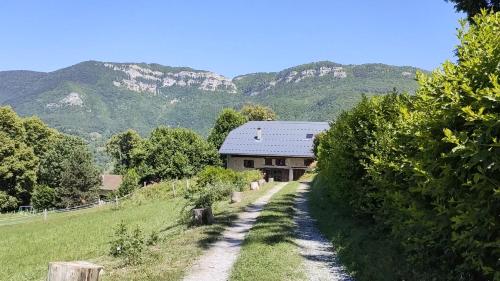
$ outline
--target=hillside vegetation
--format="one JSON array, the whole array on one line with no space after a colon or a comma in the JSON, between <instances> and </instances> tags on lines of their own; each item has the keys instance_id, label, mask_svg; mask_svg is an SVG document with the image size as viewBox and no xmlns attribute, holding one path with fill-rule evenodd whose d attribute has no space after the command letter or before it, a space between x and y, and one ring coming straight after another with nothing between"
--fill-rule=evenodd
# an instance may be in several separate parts
<instances>
[{"instance_id":1,"label":"hillside vegetation","mask_svg":"<svg viewBox=\"0 0 500 281\"><path fill-rule=\"evenodd\" d=\"M420 87L414 96L392 94L381 97L365 98L351 110L342 114L326 134L321 136L317 147L322 184L327 186L330 204L341 202L351 210L343 213L352 214L378 236L378 241L392 241L384 251L398 253L402 258L393 262L392 275L379 276L371 266L365 268L363 258L352 244L342 245L352 239L332 238L337 247L346 248L348 264L359 280L500 280L500 230L499 226L500 202L499 190L500 182L500 78L500 13L483 13L474 17L474 24L462 27L458 34L461 42L457 49L458 63L447 62L431 75L418 75ZM381 265L386 271L388 265Z\"/></svg>"},{"instance_id":2,"label":"hillside vegetation","mask_svg":"<svg viewBox=\"0 0 500 281\"><path fill-rule=\"evenodd\" d=\"M228 107L239 108L248 103L256 103L271 106L282 120L331 120L343 110L351 107L360 100L361 94L372 95L385 93L395 88L401 91L413 92L416 87L415 76L418 69L411 67L399 67L380 64L354 65L342 65L330 62L321 62L302 65L274 73L260 73L244 75L229 79L215 73L187 68L162 66L155 64L127 63L109 63L94 61L87 61L49 73L26 71L0 71L0 104L10 105L21 115L37 115L52 127L66 133L71 133L102 144L102 139L119 132L132 128L144 136L159 125L190 128L206 136L220 109Z\"/></svg>"}]
</instances>

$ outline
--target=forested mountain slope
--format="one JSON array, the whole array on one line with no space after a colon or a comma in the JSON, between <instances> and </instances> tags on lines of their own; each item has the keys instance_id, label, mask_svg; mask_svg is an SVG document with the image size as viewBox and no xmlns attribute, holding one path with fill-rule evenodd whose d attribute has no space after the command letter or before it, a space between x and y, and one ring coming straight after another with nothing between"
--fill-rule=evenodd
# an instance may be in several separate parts
<instances>
[{"instance_id":1,"label":"forested mountain slope","mask_svg":"<svg viewBox=\"0 0 500 281\"><path fill-rule=\"evenodd\" d=\"M203 134L207 133L219 111L225 107L240 107L246 103L258 103L270 106L277 112L280 120L331 120L342 110L352 107L360 98L362 94L370 95L386 93L396 87L400 91L414 92L416 85L414 79L417 69L413 67L399 67L380 64L342 65L330 62L320 62L301 65L273 73L258 73L243 75L230 79L215 73L183 67L171 67L154 64L130 63L110 63L94 61L87 61L49 73L26 71L0 71L0 105L10 105L21 115L37 115L50 125L64 132L78 135L90 140L99 139L132 127L144 135L157 125L177 126L191 128Z\"/></svg>"}]
</instances>

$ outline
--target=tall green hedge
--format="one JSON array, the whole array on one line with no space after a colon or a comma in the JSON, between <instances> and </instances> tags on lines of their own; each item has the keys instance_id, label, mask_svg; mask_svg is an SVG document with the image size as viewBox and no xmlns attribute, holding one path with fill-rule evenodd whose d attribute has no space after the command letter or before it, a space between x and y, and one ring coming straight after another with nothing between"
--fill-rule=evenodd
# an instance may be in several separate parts
<instances>
[{"instance_id":1,"label":"tall green hedge","mask_svg":"<svg viewBox=\"0 0 500 281\"><path fill-rule=\"evenodd\" d=\"M319 168L324 177L328 179L332 195L345 199L357 214L371 219L379 227L381 234L389 235L399 242L408 260L409 267L403 272L407 280L500 280L500 88L500 13L483 13L474 18L475 24L469 26L464 23L458 34L461 43L456 50L458 63L445 62L441 69L435 71L429 76L418 74L419 89L414 97L395 94L363 100L358 106L340 116L318 145Z\"/></svg>"}]
</instances>

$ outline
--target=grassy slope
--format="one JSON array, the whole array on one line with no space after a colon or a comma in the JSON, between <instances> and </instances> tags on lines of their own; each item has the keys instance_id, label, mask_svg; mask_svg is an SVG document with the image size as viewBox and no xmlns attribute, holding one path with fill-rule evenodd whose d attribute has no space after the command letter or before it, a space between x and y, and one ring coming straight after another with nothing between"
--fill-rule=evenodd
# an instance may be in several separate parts
<instances>
[{"instance_id":1,"label":"grassy slope","mask_svg":"<svg viewBox=\"0 0 500 281\"><path fill-rule=\"evenodd\" d=\"M160 184L153 188L158 189L153 193L151 188L141 191L119 208L104 207L70 213L49 215L48 221L44 222L39 218L24 224L0 227L0 280L41 280L45 278L48 261L73 260L88 260L105 265L104 281L117 280L177 280L182 277L183 271L187 268L209 243L216 239L224 228L244 206L255 200L269 189L268 185L256 192L246 191L243 202L236 204L222 202L216 206L216 224L209 226L194 228L187 228L176 221L185 201L178 194L178 198L172 198L169 184ZM110 258L107 254L114 226L122 220L131 226L140 225L147 236L152 230L159 231L162 242L146 251L144 264L133 267L122 267L121 260Z\"/></svg>"},{"instance_id":2,"label":"grassy slope","mask_svg":"<svg viewBox=\"0 0 500 281\"><path fill-rule=\"evenodd\" d=\"M293 216L293 208L295 196L295 192L298 186L297 181L286 185L280 192L276 193L258 218L256 223L249 233L244 243L239 257L231 273L231 280L304 280L305 276L302 267L302 258L299 253L297 247L293 242L294 229Z\"/></svg>"},{"instance_id":3,"label":"grassy slope","mask_svg":"<svg viewBox=\"0 0 500 281\"><path fill-rule=\"evenodd\" d=\"M310 195L310 207L311 215L318 221L318 225L323 234L331 241L338 253L340 260L355 279L359 281L381 281L402 280L398 273L399 269L405 267L404 260L398 253L397 247L387 238L374 235L374 226L369 222L354 217L344 202L337 202L329 196L327 188L321 181L319 177L314 180Z\"/></svg>"}]
</instances>

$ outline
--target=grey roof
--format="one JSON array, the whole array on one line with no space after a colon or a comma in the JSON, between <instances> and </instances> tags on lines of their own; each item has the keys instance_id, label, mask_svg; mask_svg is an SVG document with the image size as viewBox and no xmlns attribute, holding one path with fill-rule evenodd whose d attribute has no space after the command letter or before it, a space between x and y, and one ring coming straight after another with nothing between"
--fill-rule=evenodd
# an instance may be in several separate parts
<instances>
[{"instance_id":1,"label":"grey roof","mask_svg":"<svg viewBox=\"0 0 500 281\"><path fill-rule=\"evenodd\" d=\"M219 153L227 155L244 155L267 156L285 156L308 157L315 157L312 151L314 138L306 138L307 133L315 135L320 132L327 130L330 125L326 122L307 122L285 121L250 121L231 131L220 148ZM262 136L261 140L256 140L256 133L258 128L261 128Z\"/></svg>"}]
</instances>

